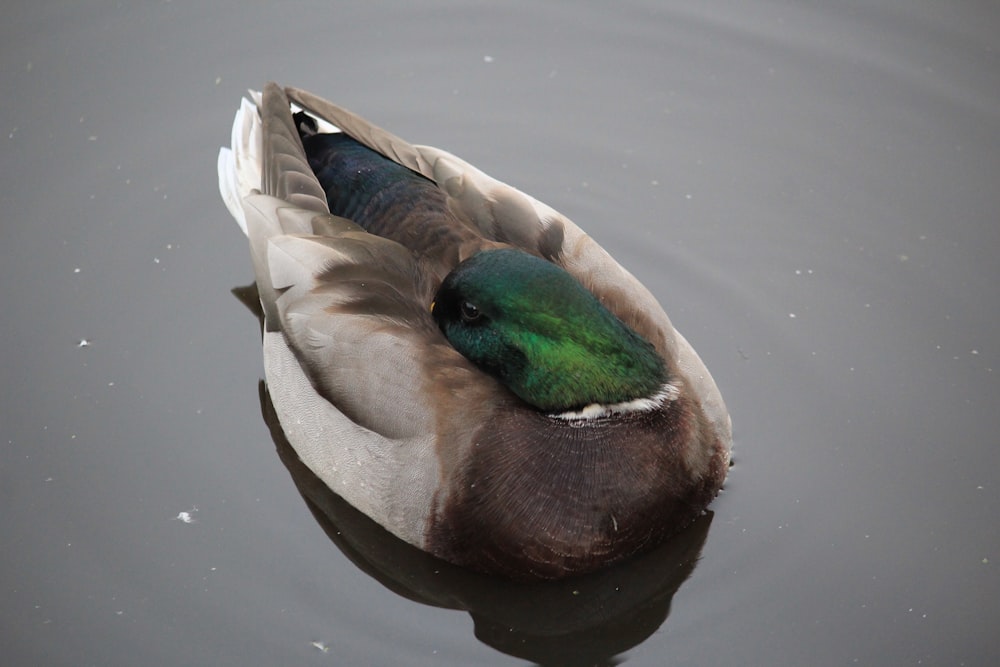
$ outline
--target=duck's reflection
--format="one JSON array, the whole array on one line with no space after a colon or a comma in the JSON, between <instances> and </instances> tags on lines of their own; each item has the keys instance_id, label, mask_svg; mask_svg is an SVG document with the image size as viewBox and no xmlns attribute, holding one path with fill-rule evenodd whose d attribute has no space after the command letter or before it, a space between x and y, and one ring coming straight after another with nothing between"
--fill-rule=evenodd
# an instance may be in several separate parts
<instances>
[{"instance_id":1,"label":"duck's reflection","mask_svg":"<svg viewBox=\"0 0 1000 667\"><path fill-rule=\"evenodd\" d=\"M474 620L477 639L504 653L544 665L615 665L621 661L614 657L642 642L666 621L673 595L693 571L709 531L713 515L709 511L681 533L653 551L609 569L568 580L539 583L521 583L485 576L448 564L396 538L336 495L299 460L280 427L263 381L259 387L261 410L281 459L314 516L334 544L362 570L399 595L432 606L468 611ZM252 287L233 291L253 310L255 291Z\"/></svg>"}]
</instances>

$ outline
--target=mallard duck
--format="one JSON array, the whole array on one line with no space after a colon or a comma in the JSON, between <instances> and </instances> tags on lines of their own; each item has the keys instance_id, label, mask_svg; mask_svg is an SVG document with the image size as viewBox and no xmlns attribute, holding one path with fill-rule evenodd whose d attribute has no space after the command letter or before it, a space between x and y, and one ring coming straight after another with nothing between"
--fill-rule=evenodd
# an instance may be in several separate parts
<instances>
[{"instance_id":1,"label":"mallard duck","mask_svg":"<svg viewBox=\"0 0 1000 667\"><path fill-rule=\"evenodd\" d=\"M648 290L564 215L443 150L409 143L351 113L305 91L270 84L244 101L234 120L231 149L222 148L218 161L221 197L247 236L264 318L263 340L266 383L283 430L298 456L330 489L404 541L443 559L482 572L520 579L552 579L593 571L648 549L689 524L714 498L726 477L731 449L731 421L712 376Z\"/></svg>"}]
</instances>

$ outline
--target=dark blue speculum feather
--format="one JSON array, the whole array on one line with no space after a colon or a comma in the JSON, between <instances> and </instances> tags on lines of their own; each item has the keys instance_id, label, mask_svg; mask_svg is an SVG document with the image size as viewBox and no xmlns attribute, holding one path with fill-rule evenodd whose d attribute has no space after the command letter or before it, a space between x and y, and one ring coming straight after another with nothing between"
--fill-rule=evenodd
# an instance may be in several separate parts
<instances>
[{"instance_id":1,"label":"dark blue speculum feather","mask_svg":"<svg viewBox=\"0 0 1000 667\"><path fill-rule=\"evenodd\" d=\"M388 159L344 134L317 134L303 137L303 144L311 167L327 195L327 200L331 213L352 220L370 232L382 236L392 237L402 218L411 212L412 205L417 202L441 201L441 194L436 185L422 176Z\"/></svg>"},{"instance_id":2,"label":"dark blue speculum feather","mask_svg":"<svg viewBox=\"0 0 1000 667\"><path fill-rule=\"evenodd\" d=\"M326 194L331 214L351 220L369 232L398 242L419 257L427 258L446 272L458 262L459 247L477 236L449 208L446 194L431 180L366 147L345 134L316 134L309 117L296 115L296 121L309 163Z\"/></svg>"}]
</instances>

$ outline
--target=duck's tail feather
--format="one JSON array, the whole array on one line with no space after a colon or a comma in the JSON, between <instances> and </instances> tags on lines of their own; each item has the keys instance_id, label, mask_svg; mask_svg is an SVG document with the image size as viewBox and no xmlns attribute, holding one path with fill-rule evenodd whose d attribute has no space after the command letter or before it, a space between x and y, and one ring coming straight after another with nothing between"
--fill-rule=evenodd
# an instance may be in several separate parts
<instances>
[{"instance_id":1,"label":"duck's tail feather","mask_svg":"<svg viewBox=\"0 0 1000 667\"><path fill-rule=\"evenodd\" d=\"M258 111L261 94L255 91L249 91L252 100L244 98L235 116L231 134L231 148L221 147L217 162L220 194L227 208L245 234L247 233L246 218L242 206L242 200L253 191L260 189L261 177L261 134L262 128Z\"/></svg>"},{"instance_id":2,"label":"duck's tail feather","mask_svg":"<svg viewBox=\"0 0 1000 667\"><path fill-rule=\"evenodd\" d=\"M220 149L217 162L220 194L227 208L244 233L248 234L246 214L243 207L244 198L256 192L263 192L286 200L298 206L319 212L326 212L325 196L319 186L310 187L315 180L307 164L296 164L292 170L286 162L289 155L304 155L300 145L294 146L288 142L299 142L298 131L292 118L288 100L279 86L272 83L265 88L266 96L259 91L249 91L249 99L245 97L235 115L231 136L231 145ZM323 120L309 118L318 132L339 132L338 128ZM260 111L266 99L271 108L264 115L270 119L266 132ZM270 165L270 174L264 174L264 164ZM302 110L296 105L291 105L291 109L297 112ZM283 104L284 109L276 109Z\"/></svg>"}]
</instances>

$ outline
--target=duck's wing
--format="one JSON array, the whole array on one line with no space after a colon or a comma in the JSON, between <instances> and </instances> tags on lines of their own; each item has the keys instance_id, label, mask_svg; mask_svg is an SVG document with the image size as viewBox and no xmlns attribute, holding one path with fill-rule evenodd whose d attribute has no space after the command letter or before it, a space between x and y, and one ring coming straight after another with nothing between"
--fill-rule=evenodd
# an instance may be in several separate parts
<instances>
[{"instance_id":1,"label":"duck's wing","mask_svg":"<svg viewBox=\"0 0 1000 667\"><path fill-rule=\"evenodd\" d=\"M429 314L431 295L421 270L408 251L399 245L356 229L351 223L342 224L336 219L327 219L325 234L279 234L266 240L266 272L258 271L259 292L276 296L272 307L265 303L265 313L273 312L278 322L265 325L268 332L281 333L315 393L334 406L358 426L389 439L406 439L434 432L434 411L426 360L433 358L435 364L468 364L446 342ZM246 202L249 225L303 215L303 211L267 195L252 195Z\"/></svg>"},{"instance_id":2,"label":"duck's wing","mask_svg":"<svg viewBox=\"0 0 1000 667\"><path fill-rule=\"evenodd\" d=\"M337 493L400 537L422 547L423 534L442 473L469 439L455 436L477 424L466 402L488 406L497 388L449 345L429 314L435 281L405 247L364 231L349 220L328 214L323 193L307 162L283 91L269 84L259 102L260 164L260 190L243 195L240 206L250 241L255 272L265 316L264 357L269 390L287 437L305 463Z\"/></svg>"}]
</instances>

